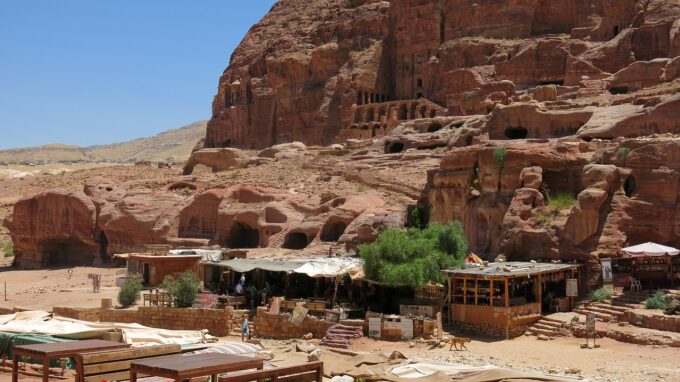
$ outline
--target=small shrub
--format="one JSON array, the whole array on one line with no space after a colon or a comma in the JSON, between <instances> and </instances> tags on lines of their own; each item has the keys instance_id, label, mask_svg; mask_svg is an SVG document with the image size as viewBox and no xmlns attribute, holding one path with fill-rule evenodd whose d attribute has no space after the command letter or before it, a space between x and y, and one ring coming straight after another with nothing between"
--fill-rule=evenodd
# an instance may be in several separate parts
<instances>
[{"instance_id":1,"label":"small shrub","mask_svg":"<svg viewBox=\"0 0 680 382\"><path fill-rule=\"evenodd\" d=\"M11 241L7 242L2 246L2 248L5 257L12 257L14 256L13 249L13 242Z\"/></svg>"},{"instance_id":2,"label":"small shrub","mask_svg":"<svg viewBox=\"0 0 680 382\"><path fill-rule=\"evenodd\" d=\"M659 290L654 295L650 297L645 300L645 307L648 309L662 309L662 310L666 308L670 302L663 291Z\"/></svg>"},{"instance_id":3,"label":"small shrub","mask_svg":"<svg viewBox=\"0 0 680 382\"><path fill-rule=\"evenodd\" d=\"M595 301L600 302L611 299L613 295L613 291L611 289L607 289L607 288L602 287L592 292L591 296L591 300Z\"/></svg>"},{"instance_id":4,"label":"small shrub","mask_svg":"<svg viewBox=\"0 0 680 382\"><path fill-rule=\"evenodd\" d=\"M548 196L548 205L551 210L561 210L571 208L576 201L576 198L570 193L559 193L553 197Z\"/></svg>"},{"instance_id":5,"label":"small shrub","mask_svg":"<svg viewBox=\"0 0 680 382\"><path fill-rule=\"evenodd\" d=\"M131 274L129 278L121 287L118 294L118 302L122 307L126 308L132 305L136 302L139 297L140 292L143 290L143 281L141 276L137 274Z\"/></svg>"},{"instance_id":6,"label":"small shrub","mask_svg":"<svg viewBox=\"0 0 680 382\"><path fill-rule=\"evenodd\" d=\"M367 190L367 186L365 184L361 183L360 183L358 184L357 185L357 191L360 192L365 192Z\"/></svg>"},{"instance_id":7,"label":"small shrub","mask_svg":"<svg viewBox=\"0 0 680 382\"><path fill-rule=\"evenodd\" d=\"M617 150L616 154L619 159L625 159L631 151L631 149L626 147L619 147Z\"/></svg>"},{"instance_id":8,"label":"small shrub","mask_svg":"<svg viewBox=\"0 0 680 382\"><path fill-rule=\"evenodd\" d=\"M422 227L421 220L420 211L416 206L411 213L412 226L418 228Z\"/></svg>"},{"instance_id":9,"label":"small shrub","mask_svg":"<svg viewBox=\"0 0 680 382\"><path fill-rule=\"evenodd\" d=\"M498 163L498 165L502 167L504 164L506 156L506 150L505 146L500 146L493 151L493 156L494 160Z\"/></svg>"},{"instance_id":10,"label":"small shrub","mask_svg":"<svg viewBox=\"0 0 680 382\"><path fill-rule=\"evenodd\" d=\"M191 307L194 303L199 290L200 281L196 275L191 271L187 270L177 277L169 276L171 275L166 276L162 284L162 288L166 290L173 298L177 307L184 308Z\"/></svg>"}]
</instances>

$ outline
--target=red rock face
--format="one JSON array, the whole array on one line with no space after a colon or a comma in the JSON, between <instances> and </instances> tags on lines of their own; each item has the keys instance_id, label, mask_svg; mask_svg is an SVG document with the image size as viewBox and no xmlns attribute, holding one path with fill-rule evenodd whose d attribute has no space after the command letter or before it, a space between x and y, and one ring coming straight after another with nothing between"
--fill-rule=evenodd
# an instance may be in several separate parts
<instances>
[{"instance_id":1,"label":"red rock face","mask_svg":"<svg viewBox=\"0 0 680 382\"><path fill-rule=\"evenodd\" d=\"M328 144L357 135L340 133L355 122L354 107L374 103L425 98L447 110L450 115L486 114L497 104L508 104L516 89L546 84L578 86L584 75L592 79L603 79L635 62L680 55L680 35L677 23L680 7L676 2L665 0L566 0L560 1L526 0L517 1L497 0L472 3L466 0L393 0L389 2L374 0L326 0L322 1L284 0L278 2L264 18L250 30L232 56L229 66L220 79L205 142L206 147L264 148L279 143L298 141L308 144ZM625 82L634 85L665 80L653 65L643 69L633 68L612 78L613 83ZM390 112L369 117L381 131L396 126L385 121L399 118L397 105L393 117ZM493 85L508 80L510 85ZM407 119L420 118L414 113Z\"/></svg>"},{"instance_id":2,"label":"red rock face","mask_svg":"<svg viewBox=\"0 0 680 382\"><path fill-rule=\"evenodd\" d=\"M5 223L13 236L16 266L31 268L52 265L87 265L109 261L113 254L122 253L145 252L149 244L167 244L173 247L204 247L216 245L225 248L256 248L260 247L301 249L323 243L345 244L349 249L374 239L383 227L403 227L405 210L383 208L384 202L379 195L370 193L335 198L323 203L316 197L281 190L247 186L240 186L202 191L200 185L176 182L160 191L134 191L113 189L111 181L98 177L87 182L86 193L78 192L69 193L54 191L44 193L22 200L15 205L12 217Z\"/></svg>"}]
</instances>

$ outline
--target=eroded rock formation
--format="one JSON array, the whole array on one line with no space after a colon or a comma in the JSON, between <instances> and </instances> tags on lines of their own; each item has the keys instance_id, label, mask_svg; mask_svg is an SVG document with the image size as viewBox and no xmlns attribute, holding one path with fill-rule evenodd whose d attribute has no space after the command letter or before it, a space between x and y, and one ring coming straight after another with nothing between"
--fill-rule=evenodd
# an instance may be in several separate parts
<instances>
[{"instance_id":1,"label":"eroded rock formation","mask_svg":"<svg viewBox=\"0 0 680 382\"><path fill-rule=\"evenodd\" d=\"M382 227L403 227L405 213L403 209L387 207L380 195L371 192L337 197L321 202L321 197L282 190L242 185L201 191L202 187L189 182L175 183L161 190L130 191L113 188L110 180L99 178L88 181L85 192L48 192L23 199L15 205L13 215L4 224L10 229L15 246L16 265L24 267L40 267L52 265L107 263L115 253L144 252L148 244L169 244L174 247L197 247L218 246L226 248L256 248L261 247L301 249L321 243L346 244L348 249L374 239Z\"/></svg>"}]
</instances>

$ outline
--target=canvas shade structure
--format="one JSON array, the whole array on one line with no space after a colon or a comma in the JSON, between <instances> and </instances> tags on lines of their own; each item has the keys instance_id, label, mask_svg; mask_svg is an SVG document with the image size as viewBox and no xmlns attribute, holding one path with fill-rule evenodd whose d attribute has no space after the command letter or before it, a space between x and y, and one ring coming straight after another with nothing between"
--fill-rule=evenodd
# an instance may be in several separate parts
<instances>
[{"instance_id":1,"label":"canvas shade structure","mask_svg":"<svg viewBox=\"0 0 680 382\"><path fill-rule=\"evenodd\" d=\"M622 252L632 258L645 257L673 256L680 254L680 250L675 248L651 242L646 243L628 247L621 249Z\"/></svg>"},{"instance_id":2,"label":"canvas shade structure","mask_svg":"<svg viewBox=\"0 0 680 382\"><path fill-rule=\"evenodd\" d=\"M363 277L362 269L363 265L362 259L352 258L337 258L291 259L269 259L265 258L247 259L233 259L211 264L229 268L238 273L245 273L257 269L273 272L282 272L303 274L313 278L324 277L335 277L348 274L354 279Z\"/></svg>"}]
</instances>

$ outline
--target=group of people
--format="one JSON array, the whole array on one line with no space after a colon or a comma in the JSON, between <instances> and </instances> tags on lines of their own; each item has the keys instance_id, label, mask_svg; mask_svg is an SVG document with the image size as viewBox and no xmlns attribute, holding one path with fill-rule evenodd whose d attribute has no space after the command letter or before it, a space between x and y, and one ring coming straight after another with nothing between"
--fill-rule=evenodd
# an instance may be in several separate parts
<instances>
[{"instance_id":1,"label":"group of people","mask_svg":"<svg viewBox=\"0 0 680 382\"><path fill-rule=\"evenodd\" d=\"M240 279L234 288L235 295L242 296L246 296L246 304L251 310L259 305L266 305L268 300L270 296L270 289L269 284L265 281L265 286L260 291L253 283L246 285L246 280L244 274L242 274Z\"/></svg>"}]
</instances>

